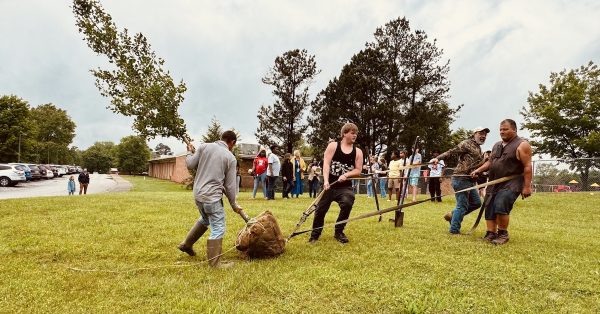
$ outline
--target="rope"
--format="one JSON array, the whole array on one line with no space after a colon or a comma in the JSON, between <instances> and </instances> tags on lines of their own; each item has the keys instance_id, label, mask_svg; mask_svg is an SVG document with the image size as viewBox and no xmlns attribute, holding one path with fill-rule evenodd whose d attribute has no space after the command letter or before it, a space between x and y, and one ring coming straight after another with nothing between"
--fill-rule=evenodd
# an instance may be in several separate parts
<instances>
[{"instance_id":1,"label":"rope","mask_svg":"<svg viewBox=\"0 0 600 314\"><path fill-rule=\"evenodd\" d=\"M161 265L157 266L136 268L127 270L121 270L99 269L83 269L74 267L66 266L67 269L72 271L79 272L93 272L116 273L128 273L141 271L148 270L154 270L164 268L173 268L188 267L200 265L210 262L211 260L222 256L236 248L234 245L233 247L222 253L209 259L204 260L200 262L188 264L182 264L184 265L177 264Z\"/></svg>"},{"instance_id":2,"label":"rope","mask_svg":"<svg viewBox=\"0 0 600 314\"><path fill-rule=\"evenodd\" d=\"M316 205L321 199L325 192L325 190L322 190L315 199L303 213L295 227L290 234L290 236L285 241L289 241L300 227L306 220L316 209ZM374 179L370 176L365 177L352 177L348 178L348 181L353 180L369 180ZM472 177L469 175L452 175L450 176L441 176L435 178L441 178L462 177ZM407 179L410 177L400 177L398 178L387 178L390 179ZM332 186L340 181L336 181L332 183L329 185ZM381 220L381 214L380 216L380 222ZM379 212L379 207L378 210Z\"/></svg>"},{"instance_id":3,"label":"rope","mask_svg":"<svg viewBox=\"0 0 600 314\"><path fill-rule=\"evenodd\" d=\"M471 175L448 175L444 176L437 176L433 177L429 176L415 176L405 177L407 176L399 177L379 177L373 179L400 179L421 178L447 178L462 177L466 177L471 178ZM351 177L347 179L348 181L355 180L370 180L371 178L371 174L368 175L364 177Z\"/></svg>"},{"instance_id":4,"label":"rope","mask_svg":"<svg viewBox=\"0 0 600 314\"><path fill-rule=\"evenodd\" d=\"M291 234L295 233L306 220L316 209L316 204L320 201L323 196L326 190L322 190L315 199L303 213ZM340 181L334 181L334 182L329 185L332 186L339 182ZM293 236L289 235L291 236L286 239L286 243L289 239Z\"/></svg>"},{"instance_id":5,"label":"rope","mask_svg":"<svg viewBox=\"0 0 600 314\"><path fill-rule=\"evenodd\" d=\"M430 198L418 201L399 205L378 211L374 211L341 221L331 224L327 224L323 226L315 228L292 233L288 238L289 239L298 235L310 232L314 230L322 229L329 226L333 226L367 218L393 211L396 211L404 208L409 207L430 201L437 197L432 197L434 198ZM477 189L491 185L493 185L511 180L520 176L521 175L514 175L501 178L484 183L479 185L475 185L471 187L448 194L439 196L440 197L444 197L449 196L468 191Z\"/></svg>"}]
</instances>

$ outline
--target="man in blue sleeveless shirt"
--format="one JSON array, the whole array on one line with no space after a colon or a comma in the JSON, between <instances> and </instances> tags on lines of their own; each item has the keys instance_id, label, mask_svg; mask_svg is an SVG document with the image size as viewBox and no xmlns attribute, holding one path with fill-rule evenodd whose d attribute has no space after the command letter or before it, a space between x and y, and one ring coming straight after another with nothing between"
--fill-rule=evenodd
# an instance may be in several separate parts
<instances>
[{"instance_id":1,"label":"man in blue sleeveless shirt","mask_svg":"<svg viewBox=\"0 0 600 314\"><path fill-rule=\"evenodd\" d=\"M532 167L531 162L532 150L530 144L518 136L516 122L511 119L505 119L500 124L500 136L502 140L494 145L489 160L472 172L472 176L476 176L483 172L489 170L489 179L493 180L508 176L523 174L523 175L508 181L499 184L488 186L486 190L485 213L487 231L484 239L494 244L499 245L506 244L509 240L507 228L509 224L509 214L519 194L524 198L531 196Z\"/></svg>"},{"instance_id":2,"label":"man in blue sleeveless shirt","mask_svg":"<svg viewBox=\"0 0 600 314\"><path fill-rule=\"evenodd\" d=\"M337 202L340 207L340 211L337 221L338 222L348 219L355 199L351 182L349 178L360 175L363 163L363 155L362 150L354 146L359 128L354 123L346 123L341 130L341 134L342 138L340 142L333 142L329 143L324 154L323 171L324 179L324 183L323 187L325 191L320 201L317 203L313 223L313 230L309 242L314 244L320 236L324 222L325 216L329 209L332 202ZM343 231L346 224L335 225L334 239L342 243L348 243L349 241ZM337 183L331 186L330 185L337 181Z\"/></svg>"}]
</instances>

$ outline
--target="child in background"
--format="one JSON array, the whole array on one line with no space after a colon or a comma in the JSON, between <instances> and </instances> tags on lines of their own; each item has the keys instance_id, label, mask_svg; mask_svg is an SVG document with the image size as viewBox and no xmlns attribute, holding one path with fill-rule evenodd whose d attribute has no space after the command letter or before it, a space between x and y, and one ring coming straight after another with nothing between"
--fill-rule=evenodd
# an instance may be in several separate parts
<instances>
[{"instance_id":1,"label":"child in background","mask_svg":"<svg viewBox=\"0 0 600 314\"><path fill-rule=\"evenodd\" d=\"M74 176L70 176L68 183L68 191L69 195L73 195L75 191L75 185Z\"/></svg>"}]
</instances>

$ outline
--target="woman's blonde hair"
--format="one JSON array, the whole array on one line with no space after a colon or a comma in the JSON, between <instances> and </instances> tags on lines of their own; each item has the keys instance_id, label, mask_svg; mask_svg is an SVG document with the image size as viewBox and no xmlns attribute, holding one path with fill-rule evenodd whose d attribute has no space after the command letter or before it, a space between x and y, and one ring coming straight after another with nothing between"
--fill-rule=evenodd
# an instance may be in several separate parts
<instances>
[{"instance_id":1,"label":"woman's blonde hair","mask_svg":"<svg viewBox=\"0 0 600 314\"><path fill-rule=\"evenodd\" d=\"M299 157L299 158L301 157L300 150L295 150L293 153L294 157Z\"/></svg>"}]
</instances>

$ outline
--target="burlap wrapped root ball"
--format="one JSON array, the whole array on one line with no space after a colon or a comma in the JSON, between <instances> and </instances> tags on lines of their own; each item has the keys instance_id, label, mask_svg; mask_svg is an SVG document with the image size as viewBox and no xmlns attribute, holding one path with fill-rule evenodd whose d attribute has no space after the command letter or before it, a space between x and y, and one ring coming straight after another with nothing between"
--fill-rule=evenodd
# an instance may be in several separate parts
<instances>
[{"instance_id":1,"label":"burlap wrapped root ball","mask_svg":"<svg viewBox=\"0 0 600 314\"><path fill-rule=\"evenodd\" d=\"M236 245L236 247L244 256L252 258L266 258L275 257L283 253L285 249L285 239L282 234L279 226L273 214L269 211L265 211L258 216L250 221L238 234Z\"/></svg>"}]
</instances>

